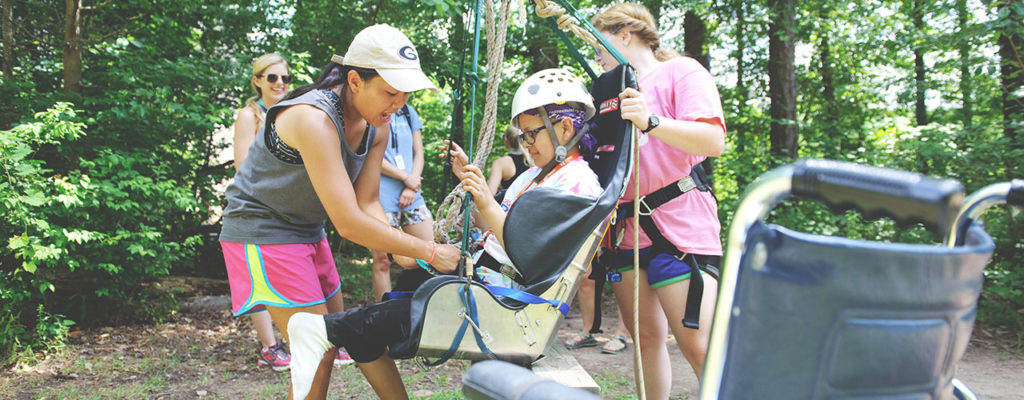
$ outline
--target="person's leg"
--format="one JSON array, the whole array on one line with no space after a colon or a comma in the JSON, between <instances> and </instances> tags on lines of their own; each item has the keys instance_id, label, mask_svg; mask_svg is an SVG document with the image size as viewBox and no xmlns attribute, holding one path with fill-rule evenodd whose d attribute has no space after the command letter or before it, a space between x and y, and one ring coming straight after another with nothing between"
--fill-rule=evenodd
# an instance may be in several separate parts
<instances>
[{"instance_id":1,"label":"person's leg","mask_svg":"<svg viewBox=\"0 0 1024 400\"><path fill-rule=\"evenodd\" d=\"M577 297L582 319L582 331L588 334L593 327L594 315L595 281L585 277L580 284Z\"/></svg>"},{"instance_id":2,"label":"person's leg","mask_svg":"<svg viewBox=\"0 0 1024 400\"><path fill-rule=\"evenodd\" d=\"M433 240L433 220L430 218L425 218L420 222L402 226L402 230L407 233L424 240L431 241Z\"/></svg>"},{"instance_id":3,"label":"person's leg","mask_svg":"<svg viewBox=\"0 0 1024 400\"><path fill-rule=\"evenodd\" d=\"M626 321L621 311L617 305L616 306L617 314L618 318L618 322L615 329L614 336L628 336L629 334L626 325Z\"/></svg>"},{"instance_id":4,"label":"person's leg","mask_svg":"<svg viewBox=\"0 0 1024 400\"><path fill-rule=\"evenodd\" d=\"M667 399L671 389L671 365L668 352L665 343L668 332L668 325L656 295L647 282L647 275L645 270L640 269L639 312L639 323L640 327L638 348L641 352L641 359L646 397L650 399ZM619 309L626 322L626 327L635 341L637 337L634 331L633 292L634 271L622 272L622 281L611 284ZM634 369L637 387L641 386L638 371Z\"/></svg>"},{"instance_id":5,"label":"person's leg","mask_svg":"<svg viewBox=\"0 0 1024 400\"><path fill-rule=\"evenodd\" d=\"M598 342L592 336L590 332L593 326L594 318L594 309L595 281L586 277L590 274L589 271L583 275L585 277L581 282L577 293L577 298L582 320L582 329L564 342L565 346L570 349L575 349L596 346Z\"/></svg>"},{"instance_id":6,"label":"person's leg","mask_svg":"<svg viewBox=\"0 0 1024 400\"><path fill-rule=\"evenodd\" d=\"M392 291L391 278L391 269L392 263L387 257L387 253L382 251L374 250L372 252L373 261L372 268L372 287L375 294L375 300L380 301L384 293Z\"/></svg>"},{"instance_id":7,"label":"person's leg","mask_svg":"<svg viewBox=\"0 0 1024 400\"><path fill-rule=\"evenodd\" d=\"M273 329L273 321L269 313L265 310L250 314L250 318L259 341L264 349L268 348L278 343L277 342Z\"/></svg>"},{"instance_id":8,"label":"person's leg","mask_svg":"<svg viewBox=\"0 0 1024 400\"><path fill-rule=\"evenodd\" d=\"M369 362L357 364L364 376L373 388L379 399L408 399L408 395L405 388L399 372L395 363L386 353L376 360Z\"/></svg>"},{"instance_id":9,"label":"person's leg","mask_svg":"<svg viewBox=\"0 0 1024 400\"><path fill-rule=\"evenodd\" d=\"M387 354L387 347L408 338L411 301L407 298L373 304L327 315L318 315L306 313L297 313L292 316L288 326L293 350L292 384L295 396L302 396L307 393L314 397L317 362L321 355L335 346L348 349L371 385L381 398L404 398L405 390L397 369Z\"/></svg>"},{"instance_id":10,"label":"person's leg","mask_svg":"<svg viewBox=\"0 0 1024 400\"><path fill-rule=\"evenodd\" d=\"M296 362L296 353L300 351L300 345L292 341L288 332L289 322L292 316L300 312L319 315L327 314L328 306L324 303L305 307L287 308L268 306L267 308L275 324L288 342L292 351L292 375L296 374L295 368L300 367ZM306 399L326 399L332 369L337 348L329 346L320 358L320 362L316 365ZM292 390L289 390L289 398L292 398Z\"/></svg>"},{"instance_id":11,"label":"person's leg","mask_svg":"<svg viewBox=\"0 0 1024 400\"><path fill-rule=\"evenodd\" d=\"M656 292L664 311L670 327L677 341L678 346L691 366L698 379L701 379L709 340L712 321L718 290L718 281L706 274L702 276L704 285L700 311L699 330L690 329L683 326L682 321L685 315L686 301L689 288L689 280L680 281L669 285L657 288Z\"/></svg>"},{"instance_id":12,"label":"person's leg","mask_svg":"<svg viewBox=\"0 0 1024 400\"><path fill-rule=\"evenodd\" d=\"M373 262L371 271L372 285L376 301L381 301L384 293L392 291L391 272L392 262L388 260L386 252L371 249ZM402 212L385 212L386 216L388 220L388 224L395 229L399 229L401 225L401 221L403 217Z\"/></svg>"}]
</instances>

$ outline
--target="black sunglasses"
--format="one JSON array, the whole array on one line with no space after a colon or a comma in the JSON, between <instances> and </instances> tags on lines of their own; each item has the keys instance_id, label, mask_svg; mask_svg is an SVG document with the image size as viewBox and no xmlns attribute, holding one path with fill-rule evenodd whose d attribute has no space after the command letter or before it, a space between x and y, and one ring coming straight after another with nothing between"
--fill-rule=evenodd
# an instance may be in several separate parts
<instances>
[{"instance_id":1,"label":"black sunglasses","mask_svg":"<svg viewBox=\"0 0 1024 400\"><path fill-rule=\"evenodd\" d=\"M542 130L546 128L545 126L541 126L533 130L523 131L518 135L518 139L523 143L528 145L532 145L535 143L537 134Z\"/></svg>"},{"instance_id":2,"label":"black sunglasses","mask_svg":"<svg viewBox=\"0 0 1024 400\"><path fill-rule=\"evenodd\" d=\"M269 83L273 83L277 82L279 75L275 74L267 74L266 79ZM292 78L290 75L280 75L281 80L283 83L288 84L291 82ZM263 74L259 74L255 77L259 78L263 77Z\"/></svg>"}]
</instances>

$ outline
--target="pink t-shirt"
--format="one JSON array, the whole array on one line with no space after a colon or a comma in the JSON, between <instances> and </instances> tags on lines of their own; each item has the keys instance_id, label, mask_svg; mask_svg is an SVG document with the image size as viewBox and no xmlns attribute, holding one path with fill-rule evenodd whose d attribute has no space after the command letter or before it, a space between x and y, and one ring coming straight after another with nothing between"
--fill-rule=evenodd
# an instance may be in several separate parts
<instances>
[{"instance_id":1,"label":"pink t-shirt","mask_svg":"<svg viewBox=\"0 0 1024 400\"><path fill-rule=\"evenodd\" d=\"M690 121L702 120L715 122L725 126L720 97L711 75L698 61L688 57L678 57L663 63L645 76L640 77L639 84L651 112L663 119ZM653 214L654 221L664 236L680 250L689 253L704 255L722 255L722 248L719 235L721 229L717 214L717 204L710 192L692 190L656 208ZM639 140L640 157L636 162L640 177L640 191L642 195L651 193L690 174L692 166L702 162L706 157L693 155L674 148L650 135L640 135ZM633 249L633 220L620 218L618 235L621 240L620 248ZM633 201L635 182L631 176L621 203ZM644 248L652 244L641 228L639 247Z\"/></svg>"}]
</instances>

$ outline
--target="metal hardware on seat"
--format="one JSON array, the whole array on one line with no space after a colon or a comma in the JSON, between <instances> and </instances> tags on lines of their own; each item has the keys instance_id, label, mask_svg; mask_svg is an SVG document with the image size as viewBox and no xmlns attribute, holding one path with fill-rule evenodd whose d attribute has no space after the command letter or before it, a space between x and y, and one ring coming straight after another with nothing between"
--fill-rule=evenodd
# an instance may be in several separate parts
<instances>
[{"instance_id":1,"label":"metal hardware on seat","mask_svg":"<svg viewBox=\"0 0 1024 400\"><path fill-rule=\"evenodd\" d=\"M523 309L519 311L515 312L514 316L517 324L519 325L523 332L523 337L527 344L531 346L535 345L537 343L535 335L532 329L529 325L529 317Z\"/></svg>"}]
</instances>

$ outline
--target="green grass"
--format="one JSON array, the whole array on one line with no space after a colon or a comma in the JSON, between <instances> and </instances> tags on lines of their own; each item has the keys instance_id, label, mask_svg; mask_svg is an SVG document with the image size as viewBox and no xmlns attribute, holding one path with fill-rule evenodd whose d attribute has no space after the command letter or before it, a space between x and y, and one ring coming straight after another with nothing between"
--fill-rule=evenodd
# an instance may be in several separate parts
<instances>
[{"instance_id":1,"label":"green grass","mask_svg":"<svg viewBox=\"0 0 1024 400\"><path fill-rule=\"evenodd\" d=\"M434 400L465 400L465 398L462 394L460 389L452 389L432 394L427 397L412 397L413 399Z\"/></svg>"},{"instance_id":2,"label":"green grass","mask_svg":"<svg viewBox=\"0 0 1024 400\"><path fill-rule=\"evenodd\" d=\"M601 389L600 396L605 399L612 400L621 400L634 399L637 397L634 391L634 383L631 377L624 376L609 372L604 372L593 376L595 381Z\"/></svg>"}]
</instances>

